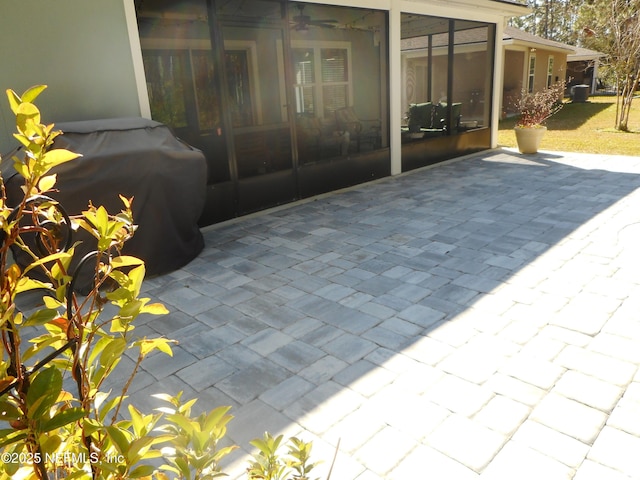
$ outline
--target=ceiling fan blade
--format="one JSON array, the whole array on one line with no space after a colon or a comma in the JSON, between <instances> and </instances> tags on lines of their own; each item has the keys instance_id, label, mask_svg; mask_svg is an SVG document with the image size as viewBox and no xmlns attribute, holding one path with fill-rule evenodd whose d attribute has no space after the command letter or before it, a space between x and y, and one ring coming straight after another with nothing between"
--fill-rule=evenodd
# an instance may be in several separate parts
<instances>
[{"instance_id":1,"label":"ceiling fan blade","mask_svg":"<svg viewBox=\"0 0 640 480\"><path fill-rule=\"evenodd\" d=\"M314 19L312 20L310 16L304 14L304 4L300 4L296 6L299 10L299 15L293 17L293 24L292 28L295 30L300 31L306 30L308 26L315 26L327 28L335 28L338 21L334 19L319 19L321 20Z\"/></svg>"},{"instance_id":2,"label":"ceiling fan blade","mask_svg":"<svg viewBox=\"0 0 640 480\"><path fill-rule=\"evenodd\" d=\"M325 22L316 21L312 21L308 23L308 25L317 27L330 28L336 28L337 26L336 24L324 23Z\"/></svg>"}]
</instances>

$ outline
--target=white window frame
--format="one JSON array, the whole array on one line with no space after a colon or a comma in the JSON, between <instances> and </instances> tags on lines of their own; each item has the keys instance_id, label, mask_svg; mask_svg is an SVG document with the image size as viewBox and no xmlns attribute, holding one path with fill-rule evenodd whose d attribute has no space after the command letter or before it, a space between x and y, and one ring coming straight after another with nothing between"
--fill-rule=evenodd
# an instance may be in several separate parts
<instances>
[{"instance_id":1,"label":"white window frame","mask_svg":"<svg viewBox=\"0 0 640 480\"><path fill-rule=\"evenodd\" d=\"M252 107L256 125L263 125L262 103L259 85L258 57L256 41L250 40L224 40L224 47L225 51L229 50L234 51L245 51L247 55L249 74L249 86L252 97Z\"/></svg>"},{"instance_id":2,"label":"white window frame","mask_svg":"<svg viewBox=\"0 0 640 480\"><path fill-rule=\"evenodd\" d=\"M294 83L292 87L305 86L309 86L314 87L314 97L315 116L319 118L324 118L324 111L323 86L336 85L346 85L347 89L347 106L353 106L353 74L352 63L351 42L339 41L323 41L301 40L295 40L291 42L291 49L309 49L314 51L314 76L315 82L310 84L302 84ZM347 80L342 82L322 82L321 49L342 49L347 51ZM280 48L277 53L280 54Z\"/></svg>"},{"instance_id":3,"label":"white window frame","mask_svg":"<svg viewBox=\"0 0 640 480\"><path fill-rule=\"evenodd\" d=\"M555 56L551 55L548 57L547 72L547 81L546 86L549 87L553 82L554 62L554 57Z\"/></svg>"},{"instance_id":4,"label":"white window frame","mask_svg":"<svg viewBox=\"0 0 640 480\"><path fill-rule=\"evenodd\" d=\"M262 125L263 121L262 109L262 105L259 86L259 79L257 47L257 42L250 40L224 40L224 46L225 50L242 50L247 52L249 74L253 113L257 125ZM141 46L143 50L172 51L180 50L187 51L190 63L193 66L192 57L193 50L211 50L211 42L207 39L183 39L145 38L141 40ZM197 96L197 89L194 82L192 86ZM198 102L196 102L196 110L198 107Z\"/></svg>"},{"instance_id":5,"label":"white window frame","mask_svg":"<svg viewBox=\"0 0 640 480\"><path fill-rule=\"evenodd\" d=\"M529 57L528 68L528 76L527 90L530 94L534 91L535 85L535 81L536 59L536 53L532 52Z\"/></svg>"}]
</instances>

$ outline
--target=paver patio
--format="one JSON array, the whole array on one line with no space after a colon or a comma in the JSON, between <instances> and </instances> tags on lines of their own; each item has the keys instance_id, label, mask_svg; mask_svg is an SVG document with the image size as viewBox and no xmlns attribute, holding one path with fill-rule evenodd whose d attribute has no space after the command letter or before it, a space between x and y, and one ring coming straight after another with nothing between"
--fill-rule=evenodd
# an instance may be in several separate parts
<instances>
[{"instance_id":1,"label":"paver patio","mask_svg":"<svg viewBox=\"0 0 640 480\"><path fill-rule=\"evenodd\" d=\"M200 409L230 404L235 418L229 426L229 439L242 447L226 464L232 478L243 478L249 440L267 431L313 439L315 453L325 461L319 474L327 471L339 440L340 446L331 478L345 480L430 478L439 479L640 479L640 284L638 244L640 237L640 158L551 153L526 156L498 149L205 229L206 250L184 269L145 281L145 294L165 303L172 313L163 317L145 318L136 331L149 336L165 335L180 342L171 358L158 354L147 360L132 389L136 402L154 405L150 393L184 391L187 398L198 396Z\"/></svg>"}]
</instances>

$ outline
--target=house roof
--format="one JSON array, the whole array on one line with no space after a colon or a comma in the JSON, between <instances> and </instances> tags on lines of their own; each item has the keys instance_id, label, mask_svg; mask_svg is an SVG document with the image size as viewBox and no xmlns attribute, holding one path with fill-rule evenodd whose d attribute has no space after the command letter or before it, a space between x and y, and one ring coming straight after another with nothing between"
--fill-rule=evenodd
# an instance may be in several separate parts
<instances>
[{"instance_id":1,"label":"house roof","mask_svg":"<svg viewBox=\"0 0 640 480\"><path fill-rule=\"evenodd\" d=\"M503 38L504 45L522 45L530 47L545 48L543 49L558 51L564 53L571 54L575 53L577 47L551 40L548 40L513 27L507 26L504 31Z\"/></svg>"},{"instance_id":2,"label":"house roof","mask_svg":"<svg viewBox=\"0 0 640 480\"><path fill-rule=\"evenodd\" d=\"M567 61L578 61L595 60L602 57L607 56L604 53L589 49L581 47L574 47L575 53L567 55Z\"/></svg>"}]
</instances>

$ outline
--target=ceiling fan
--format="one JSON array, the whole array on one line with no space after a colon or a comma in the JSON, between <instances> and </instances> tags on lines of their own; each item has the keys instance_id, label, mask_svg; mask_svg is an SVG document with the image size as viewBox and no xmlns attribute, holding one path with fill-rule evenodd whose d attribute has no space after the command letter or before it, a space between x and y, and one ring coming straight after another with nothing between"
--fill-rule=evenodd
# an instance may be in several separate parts
<instances>
[{"instance_id":1,"label":"ceiling fan","mask_svg":"<svg viewBox=\"0 0 640 480\"><path fill-rule=\"evenodd\" d=\"M293 24L292 28L297 31L307 31L309 26L315 26L327 28L335 28L338 21L333 19L312 20L310 16L304 14L305 5L301 4L298 4L297 7L299 10L299 15L293 16Z\"/></svg>"}]
</instances>

